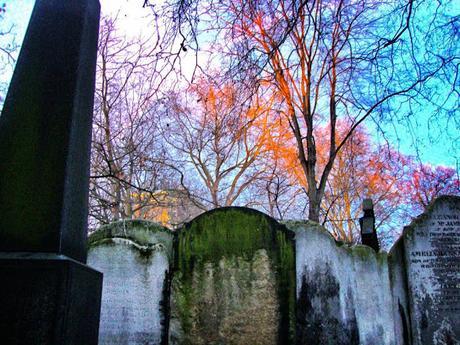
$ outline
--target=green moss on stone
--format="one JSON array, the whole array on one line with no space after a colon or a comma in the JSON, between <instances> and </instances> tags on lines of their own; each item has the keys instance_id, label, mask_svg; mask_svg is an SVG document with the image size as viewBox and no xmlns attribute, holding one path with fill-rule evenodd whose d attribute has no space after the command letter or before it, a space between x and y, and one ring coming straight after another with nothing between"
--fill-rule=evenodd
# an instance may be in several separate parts
<instances>
[{"instance_id":1,"label":"green moss on stone","mask_svg":"<svg viewBox=\"0 0 460 345\"><path fill-rule=\"evenodd\" d=\"M374 257L380 265L386 264L388 258L388 254L384 252L376 252L370 247L365 245L359 244L350 245L350 244L340 241L335 240L329 231L324 227L317 223L310 221L288 221L284 223L288 229L296 233L307 231L311 231L320 234L325 237L335 245L339 249L345 251L349 255L353 256L365 261L370 259Z\"/></svg>"},{"instance_id":2,"label":"green moss on stone","mask_svg":"<svg viewBox=\"0 0 460 345\"><path fill-rule=\"evenodd\" d=\"M239 284L240 293L247 297L261 293L253 286L253 281L270 282L274 285L274 295L267 292L267 301L277 301L276 315L264 315L259 317L266 322L271 317L278 321L278 343L288 344L293 343L295 331L295 300L296 296L295 255L293 234L268 216L253 210L242 208L222 208L203 214L180 230L177 239L175 274L172 285L174 313L179 320L184 337L179 343L184 344L200 344L199 335L207 334L209 344L219 343L220 339L213 342L213 327L223 329L234 321L231 316L241 312L248 306L239 306L224 299L231 298L235 284ZM217 298L215 304L222 304L224 310L215 311L218 315L204 323L211 311L201 314L203 299L208 301ZM266 271L264 260L264 254L268 259L270 270ZM263 308L265 301L260 299L261 313L268 309ZM218 300L219 295L225 300ZM273 274L272 280L268 277Z\"/></svg>"},{"instance_id":3,"label":"green moss on stone","mask_svg":"<svg viewBox=\"0 0 460 345\"><path fill-rule=\"evenodd\" d=\"M361 245L356 245L351 247L351 252L353 256L358 257L364 260L368 260L370 258L377 255L376 254L375 251L371 248L367 246Z\"/></svg>"},{"instance_id":4,"label":"green moss on stone","mask_svg":"<svg viewBox=\"0 0 460 345\"><path fill-rule=\"evenodd\" d=\"M105 225L89 235L88 240L88 245L89 249L100 244L107 244L110 239L115 239L117 238L130 240L137 246L138 246L142 255L149 256L155 247L159 245L165 249L169 257L173 258L173 242L174 234L168 229L156 223L143 220L124 220Z\"/></svg>"}]
</instances>

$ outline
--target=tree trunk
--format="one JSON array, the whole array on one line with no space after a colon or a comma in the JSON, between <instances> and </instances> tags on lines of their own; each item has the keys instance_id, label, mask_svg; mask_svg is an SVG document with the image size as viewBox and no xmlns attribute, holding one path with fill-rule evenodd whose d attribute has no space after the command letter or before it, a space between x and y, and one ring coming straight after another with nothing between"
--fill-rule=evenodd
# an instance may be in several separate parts
<instances>
[{"instance_id":1,"label":"tree trunk","mask_svg":"<svg viewBox=\"0 0 460 345\"><path fill-rule=\"evenodd\" d=\"M309 210L308 219L315 222L319 223L320 209L320 202L318 199L317 195L309 195Z\"/></svg>"}]
</instances>

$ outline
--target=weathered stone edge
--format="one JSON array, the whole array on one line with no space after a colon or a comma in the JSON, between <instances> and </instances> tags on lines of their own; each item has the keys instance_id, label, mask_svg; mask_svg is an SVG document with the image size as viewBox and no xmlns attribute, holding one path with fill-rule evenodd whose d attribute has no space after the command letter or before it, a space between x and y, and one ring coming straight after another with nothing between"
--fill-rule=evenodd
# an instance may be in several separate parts
<instances>
[{"instance_id":1,"label":"weathered stone edge","mask_svg":"<svg viewBox=\"0 0 460 345\"><path fill-rule=\"evenodd\" d=\"M246 207L238 206L226 206L224 207L220 207L209 210L200 214L191 220L185 223L179 228L175 230L175 234L178 235L182 232L187 230L191 225L194 222L200 219L211 215L216 212L223 212L235 210L238 210L249 214L262 216L273 225L274 224L280 225L279 230L284 232L289 236L287 237L293 239L294 231L288 229L284 222L279 221L263 212L256 209Z\"/></svg>"},{"instance_id":2,"label":"weathered stone edge","mask_svg":"<svg viewBox=\"0 0 460 345\"><path fill-rule=\"evenodd\" d=\"M173 237L174 233L169 229L155 222L137 219L130 219L128 220L123 220L104 225L99 228L88 236L88 247L95 246L103 242L108 243L104 240L108 240L116 238L122 238L130 240L138 246L145 246L150 244L148 242L144 242L132 237L133 229L137 227L141 227L146 230L153 233L163 232ZM122 231L121 228L125 228Z\"/></svg>"},{"instance_id":3,"label":"weathered stone edge","mask_svg":"<svg viewBox=\"0 0 460 345\"><path fill-rule=\"evenodd\" d=\"M307 220L308 221L288 221L282 222L286 227L289 230L295 233L298 233L304 231L315 231L323 236L327 237L336 247L344 251L353 256L357 256L363 257L374 256L378 260L387 260L388 255L385 251L377 252L369 246L360 244L353 244L351 245L344 242L335 240L335 239L326 228L315 222Z\"/></svg>"},{"instance_id":4,"label":"weathered stone edge","mask_svg":"<svg viewBox=\"0 0 460 345\"><path fill-rule=\"evenodd\" d=\"M400 242L406 237L411 236L416 226L423 224L427 219L428 221L429 216L433 211L435 209L436 205L442 202L455 202L460 203L460 196L452 195L441 195L433 200L426 208L425 211L412 220L410 224L404 227L402 232L398 238L394 243L389 252L390 257L396 249Z\"/></svg>"}]
</instances>

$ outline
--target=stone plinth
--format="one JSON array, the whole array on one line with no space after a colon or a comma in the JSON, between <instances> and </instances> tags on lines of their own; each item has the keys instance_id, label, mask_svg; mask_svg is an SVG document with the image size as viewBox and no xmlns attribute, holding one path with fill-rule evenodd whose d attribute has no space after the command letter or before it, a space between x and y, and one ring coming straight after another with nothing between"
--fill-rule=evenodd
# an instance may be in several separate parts
<instances>
[{"instance_id":1,"label":"stone plinth","mask_svg":"<svg viewBox=\"0 0 460 345\"><path fill-rule=\"evenodd\" d=\"M2 281L0 285L1 306L0 311L0 325L1 343L11 345L56 345L73 344L97 345L97 338L102 278L102 274L76 261L66 257L49 254L15 254L0 254L0 274Z\"/></svg>"}]
</instances>

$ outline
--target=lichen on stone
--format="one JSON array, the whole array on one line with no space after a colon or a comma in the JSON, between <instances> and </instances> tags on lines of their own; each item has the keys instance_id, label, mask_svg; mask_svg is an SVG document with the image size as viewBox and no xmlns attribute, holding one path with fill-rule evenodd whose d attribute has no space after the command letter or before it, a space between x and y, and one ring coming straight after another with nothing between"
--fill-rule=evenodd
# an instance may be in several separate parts
<instances>
[{"instance_id":1,"label":"lichen on stone","mask_svg":"<svg viewBox=\"0 0 460 345\"><path fill-rule=\"evenodd\" d=\"M293 343L295 328L295 257L293 235L283 226L259 212L242 208L223 208L203 214L180 230L177 240L177 252L174 276L172 283L170 337L170 344L257 344L264 345L289 344Z\"/></svg>"},{"instance_id":2,"label":"lichen on stone","mask_svg":"<svg viewBox=\"0 0 460 345\"><path fill-rule=\"evenodd\" d=\"M103 244L107 244L119 242L123 242L128 245L130 245L139 250L140 254L148 257L152 252L160 250L166 252L170 260L173 258L173 240L174 234L168 229L154 222L142 220L123 220L109 224L103 226L89 235L88 240L88 246L89 248Z\"/></svg>"}]
</instances>

